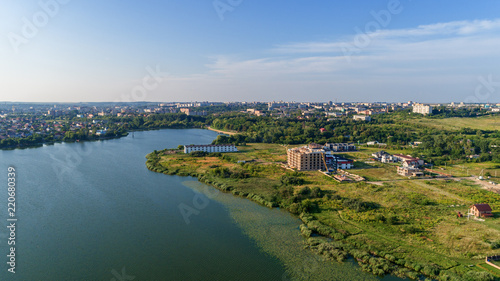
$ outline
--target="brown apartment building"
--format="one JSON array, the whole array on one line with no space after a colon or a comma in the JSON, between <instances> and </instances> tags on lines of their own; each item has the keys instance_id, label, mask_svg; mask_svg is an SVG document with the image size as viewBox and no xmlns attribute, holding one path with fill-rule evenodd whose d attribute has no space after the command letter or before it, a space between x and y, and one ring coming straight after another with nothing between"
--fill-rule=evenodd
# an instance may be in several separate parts
<instances>
[{"instance_id":1,"label":"brown apartment building","mask_svg":"<svg viewBox=\"0 0 500 281\"><path fill-rule=\"evenodd\" d=\"M323 153L325 153L324 149L320 149L305 147L300 147L296 148L288 149L287 154L288 162L288 166L296 169L300 171L315 170L324 170L325 166L323 157Z\"/></svg>"}]
</instances>

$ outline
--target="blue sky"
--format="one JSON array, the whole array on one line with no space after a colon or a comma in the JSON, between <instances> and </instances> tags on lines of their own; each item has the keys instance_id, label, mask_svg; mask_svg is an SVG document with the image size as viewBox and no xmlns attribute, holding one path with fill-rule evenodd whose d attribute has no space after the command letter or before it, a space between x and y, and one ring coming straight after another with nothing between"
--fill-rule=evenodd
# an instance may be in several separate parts
<instances>
[{"instance_id":1,"label":"blue sky","mask_svg":"<svg viewBox=\"0 0 500 281\"><path fill-rule=\"evenodd\" d=\"M414 0L362 1L308 1L216 0L148 1L42 0L36 1L0 0L2 7L0 14L0 101L74 102L85 101L267 101L277 100L298 101L349 101L490 102L500 102L500 28L500 1L418 1Z\"/></svg>"}]
</instances>

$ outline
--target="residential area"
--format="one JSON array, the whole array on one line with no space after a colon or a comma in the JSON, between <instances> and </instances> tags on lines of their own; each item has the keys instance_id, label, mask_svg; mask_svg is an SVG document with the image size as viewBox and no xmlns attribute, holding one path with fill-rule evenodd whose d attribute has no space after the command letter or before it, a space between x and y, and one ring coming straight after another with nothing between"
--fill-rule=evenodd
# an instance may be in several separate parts
<instances>
[{"instance_id":1,"label":"residential area","mask_svg":"<svg viewBox=\"0 0 500 281\"><path fill-rule=\"evenodd\" d=\"M302 120L325 118L329 121L347 118L357 122L371 122L373 116L400 110L412 109L413 113L425 115L439 114L443 110L460 112L464 111L478 115L499 112L500 104L482 104L478 105L450 103L445 105L439 104L426 105L412 102L402 103L339 103L331 101L324 103L275 101L271 102L203 102L141 103L90 103L68 104L5 103L0 104L0 140L29 138L34 139L47 139L48 142L66 140L74 140L79 139L73 134L95 137L107 136L111 137L125 133L126 127L118 134L119 128L126 123L117 118L122 118L142 116L147 117L157 115L173 113L184 114L188 116L218 116L225 112L239 112L259 117L268 116L275 118L294 118ZM342 147L336 148L331 146L330 151L337 152L352 149ZM320 132L326 135L330 133L327 128L319 128Z\"/></svg>"}]
</instances>

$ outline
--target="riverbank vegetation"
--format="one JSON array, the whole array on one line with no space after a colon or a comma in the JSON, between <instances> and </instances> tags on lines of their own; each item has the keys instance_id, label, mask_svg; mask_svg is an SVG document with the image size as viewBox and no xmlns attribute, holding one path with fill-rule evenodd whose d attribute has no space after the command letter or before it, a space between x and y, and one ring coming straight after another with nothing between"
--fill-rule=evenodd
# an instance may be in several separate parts
<instances>
[{"instance_id":1,"label":"riverbank vegetation","mask_svg":"<svg viewBox=\"0 0 500 281\"><path fill-rule=\"evenodd\" d=\"M150 170L171 175L192 176L221 190L245 197L269 207L279 207L299 216L303 222L299 232L304 236L305 246L325 258L336 261L343 261L351 256L359 262L363 270L379 275L391 274L415 279L422 275L439 280L493 280L493 274L476 265L483 263L485 255L497 254L500 237L500 195L482 189L471 180L457 178L444 180L440 179L415 180L383 178L377 185L364 182L341 184L316 171L297 172L286 169L281 165L286 161L286 146L275 144L250 143L239 146L240 153L204 153L186 154L178 150L163 150L148 154L146 165ZM470 205L477 202L488 203L493 208L495 217L483 222L456 217L458 212L465 213ZM351 171L373 171L373 176L377 178L377 172L388 173L389 167L368 166L359 164L371 153L371 148L363 148L358 152L348 153L362 169Z\"/></svg>"}]
</instances>

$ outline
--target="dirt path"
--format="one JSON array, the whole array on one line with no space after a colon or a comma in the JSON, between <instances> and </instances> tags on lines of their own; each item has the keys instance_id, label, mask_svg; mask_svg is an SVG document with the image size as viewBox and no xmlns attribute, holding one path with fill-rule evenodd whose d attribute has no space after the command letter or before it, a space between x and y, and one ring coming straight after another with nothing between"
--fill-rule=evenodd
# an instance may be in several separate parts
<instances>
[{"instance_id":1,"label":"dirt path","mask_svg":"<svg viewBox=\"0 0 500 281\"><path fill-rule=\"evenodd\" d=\"M220 133L230 135L234 135L238 133L236 132L231 132L225 131L214 129L210 127L207 127L208 130L214 131Z\"/></svg>"},{"instance_id":2,"label":"dirt path","mask_svg":"<svg viewBox=\"0 0 500 281\"><path fill-rule=\"evenodd\" d=\"M445 180L449 179L458 180L471 180L482 187L483 189L500 194L500 185L497 185L491 184L486 180L480 180L475 177L454 177L452 178L448 178L422 179L414 178L416 179L401 179L382 181L367 181L367 183L382 186L384 182L385 183L397 181L416 180L414 181L423 180ZM452 195L450 194L445 194L450 196Z\"/></svg>"},{"instance_id":3,"label":"dirt path","mask_svg":"<svg viewBox=\"0 0 500 281\"><path fill-rule=\"evenodd\" d=\"M464 199L456 195L443 190L434 186L428 185L421 182L416 182L417 185L423 188L426 188L435 192L452 198L460 202L466 201Z\"/></svg>"},{"instance_id":4,"label":"dirt path","mask_svg":"<svg viewBox=\"0 0 500 281\"><path fill-rule=\"evenodd\" d=\"M454 177L452 178L411 178L413 179L404 178L391 180L379 181L367 181L367 183L382 186L384 182L385 183L400 181L412 181L435 180L451 180L449 179L456 180L460 180L465 179L474 180L474 178L472 177Z\"/></svg>"},{"instance_id":5,"label":"dirt path","mask_svg":"<svg viewBox=\"0 0 500 281\"><path fill-rule=\"evenodd\" d=\"M495 185L491 184L486 180L480 180L474 177L475 178L471 178L475 183L479 185L484 189L500 194L500 187L499 185Z\"/></svg>"}]
</instances>

